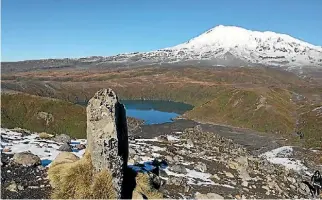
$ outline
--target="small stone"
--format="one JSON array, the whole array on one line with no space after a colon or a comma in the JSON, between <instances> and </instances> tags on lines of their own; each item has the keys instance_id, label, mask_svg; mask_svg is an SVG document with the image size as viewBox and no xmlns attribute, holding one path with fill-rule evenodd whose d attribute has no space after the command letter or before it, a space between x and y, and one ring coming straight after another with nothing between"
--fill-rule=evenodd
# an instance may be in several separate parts
<instances>
[{"instance_id":1,"label":"small stone","mask_svg":"<svg viewBox=\"0 0 322 200\"><path fill-rule=\"evenodd\" d=\"M175 176L171 177L168 179L168 184L171 185L182 186L186 181L187 180L183 177L173 177Z\"/></svg>"},{"instance_id":2,"label":"small stone","mask_svg":"<svg viewBox=\"0 0 322 200\"><path fill-rule=\"evenodd\" d=\"M46 186L44 185L40 185L40 188L44 188Z\"/></svg>"},{"instance_id":3,"label":"small stone","mask_svg":"<svg viewBox=\"0 0 322 200\"><path fill-rule=\"evenodd\" d=\"M7 173L10 173L12 171L8 170L7 169Z\"/></svg>"},{"instance_id":4,"label":"small stone","mask_svg":"<svg viewBox=\"0 0 322 200\"><path fill-rule=\"evenodd\" d=\"M248 187L248 182L247 181L243 181L242 184L242 186L247 187Z\"/></svg>"},{"instance_id":5,"label":"small stone","mask_svg":"<svg viewBox=\"0 0 322 200\"><path fill-rule=\"evenodd\" d=\"M137 153L134 149L130 147L129 150L129 155L131 156L132 154L132 156L136 154Z\"/></svg>"},{"instance_id":6,"label":"small stone","mask_svg":"<svg viewBox=\"0 0 322 200\"><path fill-rule=\"evenodd\" d=\"M290 185L290 188L294 190L297 188L293 185Z\"/></svg>"},{"instance_id":7,"label":"small stone","mask_svg":"<svg viewBox=\"0 0 322 200\"><path fill-rule=\"evenodd\" d=\"M21 185L19 185L17 186L18 190L24 190L24 187Z\"/></svg>"},{"instance_id":8,"label":"small stone","mask_svg":"<svg viewBox=\"0 0 322 200\"><path fill-rule=\"evenodd\" d=\"M146 157L151 158L153 157L151 153L149 152L148 151L145 155Z\"/></svg>"},{"instance_id":9,"label":"small stone","mask_svg":"<svg viewBox=\"0 0 322 200\"><path fill-rule=\"evenodd\" d=\"M11 152L11 149L9 147L5 147L2 151L3 152Z\"/></svg>"},{"instance_id":10,"label":"small stone","mask_svg":"<svg viewBox=\"0 0 322 200\"><path fill-rule=\"evenodd\" d=\"M201 172L206 172L207 171L207 167L206 164L202 163L199 162L195 167L195 170Z\"/></svg>"},{"instance_id":11,"label":"small stone","mask_svg":"<svg viewBox=\"0 0 322 200\"><path fill-rule=\"evenodd\" d=\"M216 174L214 174L209 178L213 179L220 180L220 177Z\"/></svg>"},{"instance_id":12,"label":"small stone","mask_svg":"<svg viewBox=\"0 0 322 200\"><path fill-rule=\"evenodd\" d=\"M233 161L229 162L228 166L232 169L237 169L238 167L238 163L236 162Z\"/></svg>"},{"instance_id":13,"label":"small stone","mask_svg":"<svg viewBox=\"0 0 322 200\"><path fill-rule=\"evenodd\" d=\"M132 165L136 163L135 162L134 159L129 158L131 159L128 160L128 164Z\"/></svg>"},{"instance_id":14,"label":"small stone","mask_svg":"<svg viewBox=\"0 0 322 200\"><path fill-rule=\"evenodd\" d=\"M76 149L81 150L86 148L87 147L83 144L78 144L74 147L76 147Z\"/></svg>"},{"instance_id":15,"label":"small stone","mask_svg":"<svg viewBox=\"0 0 322 200\"><path fill-rule=\"evenodd\" d=\"M185 193L188 193L190 190L190 186L189 185L185 185L184 190Z\"/></svg>"},{"instance_id":16,"label":"small stone","mask_svg":"<svg viewBox=\"0 0 322 200\"><path fill-rule=\"evenodd\" d=\"M13 181L9 182L11 183L5 188L8 190L12 192L17 192L17 186L15 182Z\"/></svg>"},{"instance_id":17,"label":"small stone","mask_svg":"<svg viewBox=\"0 0 322 200\"><path fill-rule=\"evenodd\" d=\"M168 174L162 169L160 169L159 174L160 177L164 177L164 178L168 177Z\"/></svg>"},{"instance_id":18,"label":"small stone","mask_svg":"<svg viewBox=\"0 0 322 200\"><path fill-rule=\"evenodd\" d=\"M170 166L170 170L174 172L183 174L187 173L187 171L185 167L181 165L175 165L171 167Z\"/></svg>"},{"instance_id":19,"label":"small stone","mask_svg":"<svg viewBox=\"0 0 322 200\"><path fill-rule=\"evenodd\" d=\"M137 155L136 154L133 158L135 164L136 163L140 162L141 158Z\"/></svg>"},{"instance_id":20,"label":"small stone","mask_svg":"<svg viewBox=\"0 0 322 200\"><path fill-rule=\"evenodd\" d=\"M271 190L266 186L262 186L262 188L268 191Z\"/></svg>"},{"instance_id":21,"label":"small stone","mask_svg":"<svg viewBox=\"0 0 322 200\"><path fill-rule=\"evenodd\" d=\"M203 151L198 154L199 157L204 157L202 156L206 155L206 151Z\"/></svg>"},{"instance_id":22,"label":"small stone","mask_svg":"<svg viewBox=\"0 0 322 200\"><path fill-rule=\"evenodd\" d=\"M234 175L232 173L228 172L224 172L225 175L230 178L234 178Z\"/></svg>"},{"instance_id":23,"label":"small stone","mask_svg":"<svg viewBox=\"0 0 322 200\"><path fill-rule=\"evenodd\" d=\"M309 188L308 187L308 186L303 183L299 184L299 187L302 192L306 194L310 192Z\"/></svg>"},{"instance_id":24,"label":"small stone","mask_svg":"<svg viewBox=\"0 0 322 200\"><path fill-rule=\"evenodd\" d=\"M202 194L198 192L196 192L195 197L196 200L201 199L208 199L207 194Z\"/></svg>"},{"instance_id":25,"label":"small stone","mask_svg":"<svg viewBox=\"0 0 322 200\"><path fill-rule=\"evenodd\" d=\"M40 187L38 186L28 186L28 188L33 189L38 189Z\"/></svg>"},{"instance_id":26,"label":"small stone","mask_svg":"<svg viewBox=\"0 0 322 200\"><path fill-rule=\"evenodd\" d=\"M166 157L165 155L165 158L168 163L172 163L174 161L172 156L167 155Z\"/></svg>"},{"instance_id":27,"label":"small stone","mask_svg":"<svg viewBox=\"0 0 322 200\"><path fill-rule=\"evenodd\" d=\"M189 147L187 148L194 147L194 144L192 140L191 139L187 139L187 145L185 146Z\"/></svg>"},{"instance_id":28,"label":"small stone","mask_svg":"<svg viewBox=\"0 0 322 200\"><path fill-rule=\"evenodd\" d=\"M209 199L223 199L225 198L220 195L215 193L207 193L208 200Z\"/></svg>"},{"instance_id":29,"label":"small stone","mask_svg":"<svg viewBox=\"0 0 322 200\"><path fill-rule=\"evenodd\" d=\"M72 149L70 145L66 143L65 143L57 150L61 151L72 152Z\"/></svg>"},{"instance_id":30,"label":"small stone","mask_svg":"<svg viewBox=\"0 0 322 200\"><path fill-rule=\"evenodd\" d=\"M180 157L177 155L176 154L173 158L173 161L176 162L180 162Z\"/></svg>"},{"instance_id":31,"label":"small stone","mask_svg":"<svg viewBox=\"0 0 322 200\"><path fill-rule=\"evenodd\" d=\"M68 143L68 145L71 141L71 140L70 136L69 136L65 134L59 134L61 135L56 135L53 139L53 141L61 143Z\"/></svg>"},{"instance_id":32,"label":"small stone","mask_svg":"<svg viewBox=\"0 0 322 200\"><path fill-rule=\"evenodd\" d=\"M287 180L292 183L295 184L296 182L295 178L291 177L287 177Z\"/></svg>"}]
</instances>

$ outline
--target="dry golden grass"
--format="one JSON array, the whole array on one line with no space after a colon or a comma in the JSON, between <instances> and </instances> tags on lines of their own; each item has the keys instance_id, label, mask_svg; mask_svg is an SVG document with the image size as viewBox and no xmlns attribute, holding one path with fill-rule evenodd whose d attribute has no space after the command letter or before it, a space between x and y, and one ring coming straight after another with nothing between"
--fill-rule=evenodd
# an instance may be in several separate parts
<instances>
[{"instance_id":1,"label":"dry golden grass","mask_svg":"<svg viewBox=\"0 0 322 200\"><path fill-rule=\"evenodd\" d=\"M106 170L103 170L95 174L92 166L90 154L86 152L83 158L77 160L67 152L59 154L48 170L48 175L50 182L53 187L53 192L50 198L57 199L116 199L116 193L113 187L112 176L110 172ZM162 194L155 189L151 183L150 177L146 174L139 173L136 177L136 187L133 192L134 198L146 196L149 199L158 199L162 198Z\"/></svg>"},{"instance_id":2,"label":"dry golden grass","mask_svg":"<svg viewBox=\"0 0 322 200\"><path fill-rule=\"evenodd\" d=\"M51 197L54 199L88 199L99 198L110 199L116 197L115 192L112 186L112 181L111 174L106 171L101 171L100 173L96 174L93 173L93 168L90 155L86 153L83 158L77 161L73 162L69 162L68 159L65 159L66 163L61 162L58 164L51 166L48 171L48 176L51 184L54 188Z\"/></svg>"},{"instance_id":3,"label":"dry golden grass","mask_svg":"<svg viewBox=\"0 0 322 200\"><path fill-rule=\"evenodd\" d=\"M149 199L160 199L163 197L162 193L161 193L152 186L151 181L151 180L148 174L144 173L138 173L136 177L136 187L134 191L133 192L133 198L137 198L136 195L140 194L145 196Z\"/></svg>"},{"instance_id":4,"label":"dry golden grass","mask_svg":"<svg viewBox=\"0 0 322 200\"><path fill-rule=\"evenodd\" d=\"M106 170L103 170L97 174L95 174L91 188L91 198L96 199L115 199L116 197L115 190L114 192L112 181L112 177L110 173Z\"/></svg>"},{"instance_id":5,"label":"dry golden grass","mask_svg":"<svg viewBox=\"0 0 322 200\"><path fill-rule=\"evenodd\" d=\"M53 138L53 136L45 132L41 132L40 134L39 132L39 138L44 139L50 139L52 136Z\"/></svg>"}]
</instances>

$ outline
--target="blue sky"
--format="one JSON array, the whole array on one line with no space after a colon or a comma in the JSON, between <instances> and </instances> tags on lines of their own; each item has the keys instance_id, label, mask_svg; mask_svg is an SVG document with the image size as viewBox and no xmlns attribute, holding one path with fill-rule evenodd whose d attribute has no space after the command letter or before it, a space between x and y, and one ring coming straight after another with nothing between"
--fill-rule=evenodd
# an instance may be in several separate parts
<instances>
[{"instance_id":1,"label":"blue sky","mask_svg":"<svg viewBox=\"0 0 322 200\"><path fill-rule=\"evenodd\" d=\"M322 46L322 0L2 0L1 16L2 28L1 35L2 61L11 61L44 58L80 57L98 55L104 56L127 52L146 51L172 46L186 41L217 25L232 25L239 26L249 29L262 31L269 30L288 34L311 43Z\"/></svg>"}]
</instances>

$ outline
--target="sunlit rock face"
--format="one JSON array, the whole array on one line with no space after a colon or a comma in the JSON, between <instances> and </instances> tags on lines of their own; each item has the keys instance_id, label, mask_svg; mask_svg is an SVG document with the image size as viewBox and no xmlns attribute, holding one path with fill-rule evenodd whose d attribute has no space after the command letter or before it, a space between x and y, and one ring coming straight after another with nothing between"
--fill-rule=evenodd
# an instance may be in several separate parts
<instances>
[{"instance_id":1,"label":"sunlit rock face","mask_svg":"<svg viewBox=\"0 0 322 200\"><path fill-rule=\"evenodd\" d=\"M128 136L125 109L123 105L118 102L117 95L110 89L100 89L89 102L87 108L87 132L88 148L92 158L92 163L95 170L100 171L104 169L110 170L113 176L113 183L119 197L121 197L122 184L124 176L124 171L127 166L128 150Z\"/></svg>"}]
</instances>

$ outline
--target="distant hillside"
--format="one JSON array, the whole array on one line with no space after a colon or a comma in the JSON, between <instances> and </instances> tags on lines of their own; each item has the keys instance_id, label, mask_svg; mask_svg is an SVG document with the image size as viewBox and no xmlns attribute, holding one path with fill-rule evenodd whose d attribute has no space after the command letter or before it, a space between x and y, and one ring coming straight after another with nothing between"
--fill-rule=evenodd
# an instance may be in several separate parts
<instances>
[{"instance_id":1,"label":"distant hillside","mask_svg":"<svg viewBox=\"0 0 322 200\"><path fill-rule=\"evenodd\" d=\"M86 113L84 107L68 102L60 100L41 97L19 93L21 94L1 94L1 126L8 128L15 128L17 127L26 129L37 132L42 132L44 131L53 134L68 134L77 138L84 138L86 131Z\"/></svg>"},{"instance_id":2,"label":"distant hillside","mask_svg":"<svg viewBox=\"0 0 322 200\"><path fill-rule=\"evenodd\" d=\"M99 89L103 87L110 87L117 92L121 99L142 99L169 100L188 103L195 106L193 110L187 112L184 116L190 119L212 123L218 123L242 127L275 134L280 134L292 138L296 138L295 131L302 131L309 137L302 140L296 141L308 146L319 146L320 142L319 131L322 126L314 112L310 114L302 114L320 106L322 100L321 85L298 77L292 73L270 68L233 68L181 67L175 68L151 67L134 69L102 70L94 71L80 70L68 71L62 70L19 73L12 75L2 75L2 89L25 92L31 94L62 99L72 102L85 102Z\"/></svg>"}]
</instances>

